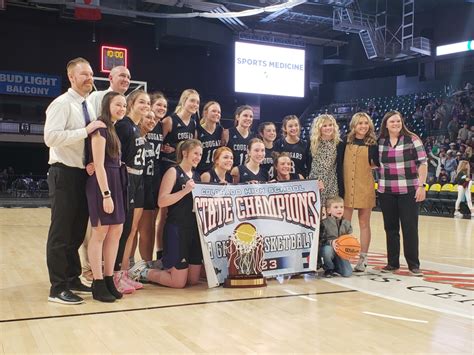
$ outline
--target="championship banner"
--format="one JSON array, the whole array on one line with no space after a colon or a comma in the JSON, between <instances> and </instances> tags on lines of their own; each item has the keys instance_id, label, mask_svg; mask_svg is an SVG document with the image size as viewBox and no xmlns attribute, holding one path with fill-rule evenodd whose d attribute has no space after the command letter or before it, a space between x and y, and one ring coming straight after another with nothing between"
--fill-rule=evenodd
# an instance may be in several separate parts
<instances>
[{"instance_id":1,"label":"championship banner","mask_svg":"<svg viewBox=\"0 0 474 355\"><path fill-rule=\"evenodd\" d=\"M311 271L316 271L320 222L320 197L316 179L260 184L221 185L197 183L193 190L194 208L199 229L204 262L209 287L216 287L225 282L230 272L240 276L260 273L267 277Z\"/></svg>"}]
</instances>

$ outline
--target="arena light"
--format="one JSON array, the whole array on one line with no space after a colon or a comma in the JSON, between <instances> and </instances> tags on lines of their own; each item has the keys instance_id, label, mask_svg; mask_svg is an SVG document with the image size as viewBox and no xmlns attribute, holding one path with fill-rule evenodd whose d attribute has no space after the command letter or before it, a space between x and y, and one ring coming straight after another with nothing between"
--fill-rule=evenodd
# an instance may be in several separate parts
<instances>
[{"instance_id":1,"label":"arena light","mask_svg":"<svg viewBox=\"0 0 474 355\"><path fill-rule=\"evenodd\" d=\"M474 43L473 39L468 41L462 42L445 45L441 46L437 46L436 51L436 55L438 56L450 54L463 52L470 51L474 50Z\"/></svg>"}]
</instances>

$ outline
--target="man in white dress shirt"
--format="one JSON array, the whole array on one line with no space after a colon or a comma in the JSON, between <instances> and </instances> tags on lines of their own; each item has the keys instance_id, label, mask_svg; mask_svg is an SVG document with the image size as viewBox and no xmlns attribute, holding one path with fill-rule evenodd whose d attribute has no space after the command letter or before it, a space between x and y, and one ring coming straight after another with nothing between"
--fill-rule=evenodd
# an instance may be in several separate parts
<instances>
[{"instance_id":1,"label":"man in white dress shirt","mask_svg":"<svg viewBox=\"0 0 474 355\"><path fill-rule=\"evenodd\" d=\"M49 192L51 200L51 223L48 235L47 248L47 263L51 286L48 301L66 304L78 304L85 301L73 292L82 293L91 293L90 288L82 284L79 278L81 271L81 267L78 250L84 238L88 217L88 210L85 189L87 177L85 166L86 159L85 140L89 134L98 128L106 126L103 122L95 120L96 116L91 106L87 103L86 98L92 89L93 79L93 72L88 61L83 58L75 58L67 64L67 73L71 86L68 91L57 98L50 104L46 111L46 121L44 131L44 140L49 149L49 161L50 167L48 175Z\"/></svg>"},{"instance_id":2,"label":"man in white dress shirt","mask_svg":"<svg viewBox=\"0 0 474 355\"><path fill-rule=\"evenodd\" d=\"M129 90L131 76L129 70L124 66L115 66L109 74L109 78L110 86L107 90L95 91L91 93L88 99L89 102L92 106L97 117L99 117L101 113L102 101L104 97L107 93L112 91L117 92L123 95Z\"/></svg>"}]
</instances>

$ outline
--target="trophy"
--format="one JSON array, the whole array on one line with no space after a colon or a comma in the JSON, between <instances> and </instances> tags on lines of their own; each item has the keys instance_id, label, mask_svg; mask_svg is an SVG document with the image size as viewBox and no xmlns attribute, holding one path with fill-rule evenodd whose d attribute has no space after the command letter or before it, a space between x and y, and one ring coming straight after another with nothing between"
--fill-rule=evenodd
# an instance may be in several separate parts
<instances>
[{"instance_id":1,"label":"trophy","mask_svg":"<svg viewBox=\"0 0 474 355\"><path fill-rule=\"evenodd\" d=\"M224 287L235 288L262 287L266 286L266 281L262 274L263 264L264 259L263 238L257 231L256 227L249 223L245 222L238 225L234 230L228 241L226 248L228 263L228 276L225 281Z\"/></svg>"}]
</instances>

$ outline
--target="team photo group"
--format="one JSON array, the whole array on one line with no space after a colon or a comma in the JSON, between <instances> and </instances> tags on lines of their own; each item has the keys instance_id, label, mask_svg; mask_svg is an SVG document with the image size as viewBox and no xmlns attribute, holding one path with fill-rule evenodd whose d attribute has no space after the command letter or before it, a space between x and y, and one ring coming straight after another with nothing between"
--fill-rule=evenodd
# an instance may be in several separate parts
<instances>
[{"instance_id":1,"label":"team photo group","mask_svg":"<svg viewBox=\"0 0 474 355\"><path fill-rule=\"evenodd\" d=\"M49 149L48 185L51 202L51 220L47 243L47 264L51 286L48 301L65 304L79 304L85 302L81 295L91 294L93 299L102 302L113 302L144 287L144 282L178 289L194 285L206 276L203 270L203 251L193 197L196 184L270 184L307 179L319 192L319 217L318 267L322 268L321 277L350 277L352 272L366 272L371 235L371 213L376 204L376 192L382 213L386 239L387 264L380 271L390 273L400 269L400 225L403 233L403 252L411 276L421 276L419 256L418 217L419 204L426 198L427 156L421 139L406 127L403 115L396 110L385 112L379 132L375 132L373 121L366 112L358 112L353 115L347 132L340 132L336 119L331 114L321 114L314 119L307 140L301 139L302 125L297 115L274 118L281 122L281 130L272 122L254 122L253 106L244 105L235 108L233 127L225 129L221 124L221 107L217 101L201 102L198 91L189 88L183 91L175 108L168 107L167 97L161 92L130 91L131 74L125 66L114 67L109 74L110 88L94 92L93 70L86 59L80 57L71 60L66 67L70 88L50 104L46 112L44 140ZM337 238L354 233L350 222L355 209L358 214L360 249L352 263L338 253ZM90 287L83 283L84 279L91 282Z\"/></svg>"}]
</instances>

